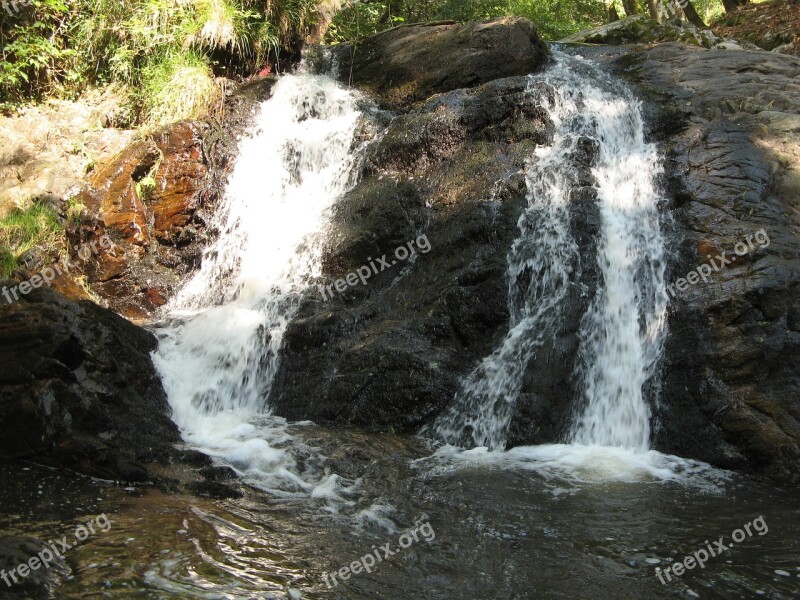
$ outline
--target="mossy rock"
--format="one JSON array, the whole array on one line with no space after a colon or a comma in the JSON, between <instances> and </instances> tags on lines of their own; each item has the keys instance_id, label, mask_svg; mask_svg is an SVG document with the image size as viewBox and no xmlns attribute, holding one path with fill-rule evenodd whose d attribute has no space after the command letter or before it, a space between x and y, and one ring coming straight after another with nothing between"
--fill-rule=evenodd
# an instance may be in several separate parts
<instances>
[{"instance_id":1,"label":"mossy rock","mask_svg":"<svg viewBox=\"0 0 800 600\"><path fill-rule=\"evenodd\" d=\"M642 15L637 15L592 29L576 33L560 40L564 43L581 43L611 45L634 44L645 44L678 41L691 45L709 47L720 41L713 33L707 30L701 30L688 23L676 20L671 21L661 24L654 20Z\"/></svg>"}]
</instances>

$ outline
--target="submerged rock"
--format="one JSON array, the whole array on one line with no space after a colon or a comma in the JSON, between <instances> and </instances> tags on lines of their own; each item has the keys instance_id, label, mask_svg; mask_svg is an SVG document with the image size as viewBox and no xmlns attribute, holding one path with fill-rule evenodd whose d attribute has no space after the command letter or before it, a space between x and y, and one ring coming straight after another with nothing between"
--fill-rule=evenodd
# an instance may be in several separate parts
<instances>
[{"instance_id":1,"label":"submerged rock","mask_svg":"<svg viewBox=\"0 0 800 600\"><path fill-rule=\"evenodd\" d=\"M56 544L49 544L31 536L0 536L0 572L5 580L0 585L0 599L23 598L41 600L57 599L56 590L66 578L73 574L63 555L52 552ZM25 577L20 574L20 565L24 565L23 570ZM43 557L47 564L41 562Z\"/></svg>"},{"instance_id":2,"label":"submerged rock","mask_svg":"<svg viewBox=\"0 0 800 600\"><path fill-rule=\"evenodd\" d=\"M496 79L536 72L547 62L549 51L531 22L525 19L508 17L481 22L461 24L451 22L401 26L370 37L356 46L344 45L337 50L340 78L373 93L384 107L402 108L437 93L476 86Z\"/></svg>"}]
</instances>

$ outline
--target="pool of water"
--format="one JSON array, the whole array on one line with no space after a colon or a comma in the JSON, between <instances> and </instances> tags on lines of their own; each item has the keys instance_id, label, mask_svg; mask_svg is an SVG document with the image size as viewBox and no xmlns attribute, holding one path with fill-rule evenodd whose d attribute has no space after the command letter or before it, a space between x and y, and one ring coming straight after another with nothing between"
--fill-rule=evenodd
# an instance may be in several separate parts
<instances>
[{"instance_id":1,"label":"pool of water","mask_svg":"<svg viewBox=\"0 0 800 600\"><path fill-rule=\"evenodd\" d=\"M800 514L796 494L738 477L707 479L706 487L647 476L614 482L567 477L548 469L530 468L533 460L476 454L442 457L419 439L307 428L302 428L303 441L318 448L328 468L351 481L349 496L334 505L326 498L281 498L246 485L241 500L213 501L150 489L129 488L32 465L8 464L0 466L0 533L52 539L71 532L80 524L103 512L112 522L108 531L99 531L65 554L74 574L58 592L58 598L208 598L231 599L304 598L636 599L647 598L796 598L800 593ZM662 583L656 573L709 546L719 553L697 566Z\"/></svg>"}]
</instances>

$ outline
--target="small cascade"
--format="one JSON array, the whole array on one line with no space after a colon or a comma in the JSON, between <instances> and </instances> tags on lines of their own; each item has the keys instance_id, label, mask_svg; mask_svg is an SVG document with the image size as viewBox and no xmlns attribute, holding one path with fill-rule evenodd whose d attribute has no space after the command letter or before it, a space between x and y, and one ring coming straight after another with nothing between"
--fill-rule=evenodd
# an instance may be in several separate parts
<instances>
[{"instance_id":1,"label":"small cascade","mask_svg":"<svg viewBox=\"0 0 800 600\"><path fill-rule=\"evenodd\" d=\"M582 131L586 129L588 116L583 113L579 104L581 84L580 80L564 85L573 73L562 63L547 72L553 98L544 98L544 106L556 128L552 146L537 148L526 169L528 207L519 220L520 234L509 253L507 274L511 322L510 331L495 352L484 360L467 378L451 407L438 418L434 426L434 435L448 444L503 449L508 427L527 366L546 336L552 335L557 328L572 275L579 264L579 249L569 230L570 196L574 179L574 168L570 157L575 153Z\"/></svg>"},{"instance_id":2,"label":"small cascade","mask_svg":"<svg viewBox=\"0 0 800 600\"><path fill-rule=\"evenodd\" d=\"M482 452L505 449L510 422L526 369L544 340L558 331L568 286L581 284L581 264L578 245L570 229L571 192L575 187L575 158L581 141L592 140L598 149L592 167L601 222L598 240L598 285L590 306L581 322L575 375L581 391L567 444L518 449L505 455L507 460L537 463L544 470L557 466L574 474L595 467L602 477L645 471L660 478L674 472L673 465L690 465L677 457L661 460L657 452L649 452L651 412L648 403L648 390L657 390L657 371L666 329L665 244L659 223L657 180L661 170L656 146L645 141L641 106L629 90L587 61L556 53L556 64L541 75L531 76L531 95L547 91L539 101L556 127L552 145L538 148L526 168L529 206L519 221L520 233L508 256L510 331L494 353L482 361L466 379L450 408L441 415L432 428L435 436L450 446L477 449L467 453L472 461ZM691 470L703 470L692 462ZM629 461L633 452L642 455Z\"/></svg>"},{"instance_id":3,"label":"small cascade","mask_svg":"<svg viewBox=\"0 0 800 600\"><path fill-rule=\"evenodd\" d=\"M601 280L591 306L582 320L580 334L581 350L578 371L584 396L584 407L570 434L570 442L619 447L646 452L650 446L650 411L645 392L650 382L657 390L657 368L665 337L668 298L665 282L666 257L657 204L661 198L656 183L662 171L655 145L646 142L640 104L625 87L619 86L619 96L588 91L584 97L585 111L599 116L593 122L593 136L599 143L599 155L593 170L601 216L601 230L598 242L598 258Z\"/></svg>"},{"instance_id":4,"label":"small cascade","mask_svg":"<svg viewBox=\"0 0 800 600\"><path fill-rule=\"evenodd\" d=\"M262 104L253 135L241 140L238 159L214 223L220 238L206 250L201 268L166 308L167 323L156 331L161 342L154 356L173 410L173 417L188 443L234 466L246 479L274 492L337 496L333 482L308 472L314 461L304 461L304 472L286 448L290 439L284 421L271 416L266 401L277 371L284 333L312 280L321 274L321 233L333 203L355 183L357 152L353 150L355 127L360 116L355 95L324 76L299 74L283 76L274 88L272 98Z\"/></svg>"}]
</instances>

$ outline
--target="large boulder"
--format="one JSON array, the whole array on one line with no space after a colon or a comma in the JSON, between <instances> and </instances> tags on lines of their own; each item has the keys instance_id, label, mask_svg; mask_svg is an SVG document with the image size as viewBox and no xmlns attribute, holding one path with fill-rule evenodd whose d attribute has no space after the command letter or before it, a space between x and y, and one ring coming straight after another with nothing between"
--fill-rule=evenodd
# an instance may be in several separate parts
<instances>
[{"instance_id":1,"label":"large boulder","mask_svg":"<svg viewBox=\"0 0 800 600\"><path fill-rule=\"evenodd\" d=\"M368 149L362 181L336 204L323 259L326 286L373 262L378 268L365 285L348 286L346 293L317 291L308 299L286 332L281 365L269 402L280 415L293 419L311 419L324 424L354 425L387 431L414 432L451 403L462 378L502 340L508 329L509 316L506 256L519 231L517 223L528 202L523 168L538 144L550 144L553 126L538 101L548 90L532 91L528 77L497 79L476 88L439 94L392 120L379 140ZM546 413L563 414L571 392L547 362L536 365L531 380L550 391ZM397 260L394 250L413 241L418 250L413 260ZM553 429L542 425L540 439L556 437ZM576 318L570 330L577 331L581 310L574 310ZM382 271L376 260L385 255L388 265Z\"/></svg>"},{"instance_id":2,"label":"large boulder","mask_svg":"<svg viewBox=\"0 0 800 600\"><path fill-rule=\"evenodd\" d=\"M656 444L659 449L729 467L750 469L784 482L800 482L797 466L800 454L800 212L800 59L766 52L698 49L677 44L667 44L633 52L614 61L619 73L629 78L648 102L654 135L663 141L671 196L676 260L671 267L671 285L707 264L711 272L697 284L673 288L662 402L658 410ZM730 263L720 267L722 252Z\"/></svg>"},{"instance_id":3,"label":"large boulder","mask_svg":"<svg viewBox=\"0 0 800 600\"><path fill-rule=\"evenodd\" d=\"M523 168L537 144L549 144L552 127L539 104L548 89L532 89L529 78L513 77L433 96L396 116L377 115L383 133L367 152L362 181L337 204L324 259L325 284L331 284L386 255L391 266L341 293L322 289L309 298L287 330L283 361L268 402L288 418L397 431L417 431L451 403L462 378L496 347L508 330L506 256L527 200ZM766 475L780 481L798 481L794 468L800 458L800 373L795 359L800 349L800 250L797 215L800 60L768 53L705 49L668 43L648 49L602 55L619 72L633 81L644 100L651 137L664 144L670 205L670 284L748 238L755 245L740 259L672 299L661 399L655 418L654 443L659 450ZM580 246L586 289L568 293L557 337L541 348L527 370L511 424L509 445L563 441L576 395L572 374L578 345L577 332L593 290L597 215L590 168L593 148L586 143L584 156L574 156L576 177L571 226ZM424 234L431 246L408 263L392 259L393 251Z\"/></svg>"},{"instance_id":4,"label":"large boulder","mask_svg":"<svg viewBox=\"0 0 800 600\"><path fill-rule=\"evenodd\" d=\"M147 464L168 461L173 444L180 441L179 431L170 419L167 399L150 357L156 346L156 337L108 310L87 301L74 302L47 288L40 288L12 303L0 305L0 421L4 430L0 442L0 458L31 458L40 463L66 467L101 478L140 482L150 479Z\"/></svg>"},{"instance_id":5,"label":"large boulder","mask_svg":"<svg viewBox=\"0 0 800 600\"><path fill-rule=\"evenodd\" d=\"M530 21L520 18L501 18L488 21L459 24L450 22L402 26L371 36L356 46L344 45L338 49L339 72L342 79L375 94L384 107L401 108L437 93L476 86L500 78L528 74L539 70L547 61L550 52Z\"/></svg>"}]
</instances>

